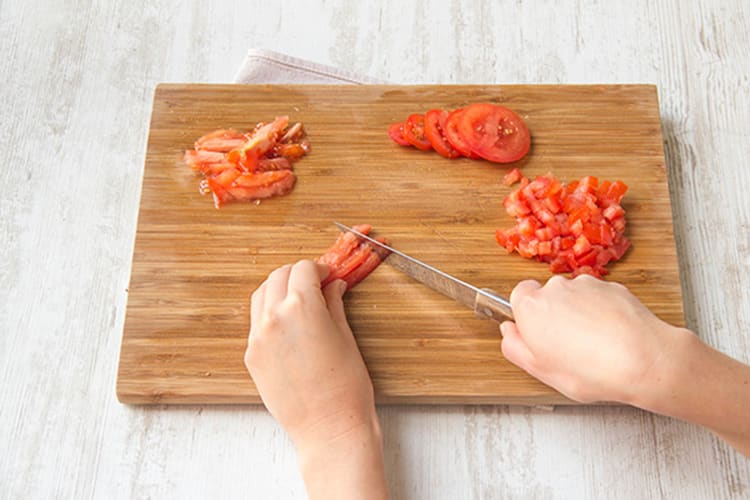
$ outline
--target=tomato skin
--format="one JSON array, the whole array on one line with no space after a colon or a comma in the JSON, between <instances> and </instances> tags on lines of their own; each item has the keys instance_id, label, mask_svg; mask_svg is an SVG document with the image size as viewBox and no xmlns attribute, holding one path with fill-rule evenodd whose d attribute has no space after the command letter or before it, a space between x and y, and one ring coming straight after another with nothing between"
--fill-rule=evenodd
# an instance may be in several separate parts
<instances>
[{"instance_id":1,"label":"tomato skin","mask_svg":"<svg viewBox=\"0 0 750 500\"><path fill-rule=\"evenodd\" d=\"M435 151L442 156L451 159L459 157L462 154L450 145L445 136L444 130L448 115L447 111L440 109L434 109L429 111L425 114L424 121L425 135L428 140Z\"/></svg>"},{"instance_id":2,"label":"tomato skin","mask_svg":"<svg viewBox=\"0 0 750 500\"><path fill-rule=\"evenodd\" d=\"M403 128L403 137L412 145L421 150L427 151L432 149L432 147L425 135L425 126L424 115L418 114L411 114L407 119Z\"/></svg>"},{"instance_id":3,"label":"tomato skin","mask_svg":"<svg viewBox=\"0 0 750 500\"><path fill-rule=\"evenodd\" d=\"M391 139L398 144L402 146L411 146L411 143L405 139L403 135L404 129L404 123L395 123L390 126L388 130L388 134Z\"/></svg>"},{"instance_id":4,"label":"tomato skin","mask_svg":"<svg viewBox=\"0 0 750 500\"><path fill-rule=\"evenodd\" d=\"M507 108L491 104L472 104L465 109L458 124L458 131L471 151L484 159L499 163L507 163L519 160L527 154L530 148L530 134L528 128L519 115Z\"/></svg>"},{"instance_id":5,"label":"tomato skin","mask_svg":"<svg viewBox=\"0 0 750 500\"><path fill-rule=\"evenodd\" d=\"M450 145L459 152L462 156L473 159L477 159L480 157L472 152L471 149L462 136L459 131L459 124L465 108L460 108L448 114L444 130L445 136Z\"/></svg>"}]
</instances>

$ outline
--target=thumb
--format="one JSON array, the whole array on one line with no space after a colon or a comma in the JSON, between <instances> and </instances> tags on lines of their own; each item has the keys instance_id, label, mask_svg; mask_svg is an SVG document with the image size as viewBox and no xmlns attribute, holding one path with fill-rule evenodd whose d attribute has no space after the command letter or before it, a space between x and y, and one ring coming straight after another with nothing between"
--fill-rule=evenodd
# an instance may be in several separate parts
<instances>
[{"instance_id":1,"label":"thumb","mask_svg":"<svg viewBox=\"0 0 750 500\"><path fill-rule=\"evenodd\" d=\"M515 323L511 321L505 321L500 326L503 337L501 345L502 352L506 359L534 376L533 370L534 358L533 354L522 337Z\"/></svg>"},{"instance_id":2,"label":"thumb","mask_svg":"<svg viewBox=\"0 0 750 500\"><path fill-rule=\"evenodd\" d=\"M328 310L333 320L339 328L345 331L349 330L348 322L345 314L343 302L343 296L348 287L345 281L338 279L330 283L324 288L323 292L327 305Z\"/></svg>"}]
</instances>

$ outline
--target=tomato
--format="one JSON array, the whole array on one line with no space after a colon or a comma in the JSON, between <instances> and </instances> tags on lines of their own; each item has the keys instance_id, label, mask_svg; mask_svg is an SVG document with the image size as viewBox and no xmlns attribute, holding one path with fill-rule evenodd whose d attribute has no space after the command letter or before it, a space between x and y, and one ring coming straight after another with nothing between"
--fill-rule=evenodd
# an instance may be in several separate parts
<instances>
[{"instance_id":1,"label":"tomato","mask_svg":"<svg viewBox=\"0 0 750 500\"><path fill-rule=\"evenodd\" d=\"M259 123L252 132L246 134L230 129L216 130L201 137L194 144L194 149L185 151L184 160L192 169L201 173L204 177L199 184L199 191L203 194L212 193L216 209L231 201L248 201L286 194L292 190L297 179L292 170L292 163L308 153L310 149L309 142L303 137L304 133L301 122L288 127L289 121L287 116L278 116L270 123Z\"/></svg>"},{"instance_id":2,"label":"tomato","mask_svg":"<svg viewBox=\"0 0 750 500\"><path fill-rule=\"evenodd\" d=\"M508 214L516 218L516 225L508 230L496 230L496 241L509 252L517 252L521 256L549 263L551 272L558 273L589 274L601 278L608 273L606 267L609 263L621 259L630 246L630 242L624 235L626 225L625 211L619 203L628 187L621 181L600 181L596 177L588 176L564 186L551 173L531 180L521 176L521 186L509 194L503 202ZM505 176L516 183L518 174L511 172Z\"/></svg>"},{"instance_id":3,"label":"tomato","mask_svg":"<svg viewBox=\"0 0 750 500\"><path fill-rule=\"evenodd\" d=\"M433 148L425 135L425 128L424 115L418 114L411 114L407 119L403 128L403 136L410 144L421 150L429 150Z\"/></svg>"},{"instance_id":4,"label":"tomato","mask_svg":"<svg viewBox=\"0 0 750 500\"><path fill-rule=\"evenodd\" d=\"M487 160L500 163L514 162L526 155L530 148L530 132L519 115L507 108L491 104L471 104L463 113L457 126L458 132L472 152Z\"/></svg>"},{"instance_id":5,"label":"tomato","mask_svg":"<svg viewBox=\"0 0 750 500\"><path fill-rule=\"evenodd\" d=\"M387 256L387 252L380 247L376 247L367 241L360 239L352 232L345 232L340 234L334 244L316 261L327 265L330 269L328 276L321 283L321 287L325 287L331 282L337 279L343 279L347 284L347 291L369 275ZM372 228L369 224L360 224L352 228L365 235L369 234ZM377 240L388 245L387 240L381 238Z\"/></svg>"},{"instance_id":6,"label":"tomato","mask_svg":"<svg viewBox=\"0 0 750 500\"><path fill-rule=\"evenodd\" d=\"M458 125L464 109L460 108L452 112L448 115L444 129L445 138L446 138L449 144L463 156L474 159L480 158L479 156L472 152L471 149L459 132Z\"/></svg>"},{"instance_id":7,"label":"tomato","mask_svg":"<svg viewBox=\"0 0 750 500\"><path fill-rule=\"evenodd\" d=\"M447 111L439 109L434 109L429 111L425 114L424 121L425 136L428 140L435 151L447 158L456 158L461 156L461 153L452 147L445 137L444 131L446 122L448 115Z\"/></svg>"},{"instance_id":8,"label":"tomato","mask_svg":"<svg viewBox=\"0 0 750 500\"><path fill-rule=\"evenodd\" d=\"M514 168L504 176L502 181L506 186L510 186L520 181L523 176L518 168Z\"/></svg>"},{"instance_id":9,"label":"tomato","mask_svg":"<svg viewBox=\"0 0 750 500\"><path fill-rule=\"evenodd\" d=\"M403 135L404 127L404 123L395 123L390 126L388 130L388 134L393 141L402 146L411 146L411 143L405 139Z\"/></svg>"}]
</instances>

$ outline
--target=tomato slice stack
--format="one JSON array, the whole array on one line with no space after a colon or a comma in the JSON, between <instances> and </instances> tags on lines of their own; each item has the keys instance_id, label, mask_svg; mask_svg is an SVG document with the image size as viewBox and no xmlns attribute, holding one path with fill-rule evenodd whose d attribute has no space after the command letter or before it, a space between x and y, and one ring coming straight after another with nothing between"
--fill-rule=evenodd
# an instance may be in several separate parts
<instances>
[{"instance_id":1,"label":"tomato slice stack","mask_svg":"<svg viewBox=\"0 0 750 500\"><path fill-rule=\"evenodd\" d=\"M296 181L292 164L310 151L310 145L304 135L302 124L298 122L290 126L288 116L279 116L269 123L259 123L252 132L244 133L231 129L216 130L201 137L194 143L194 148L185 152L184 161L195 171L204 175L199 185L201 194L211 193L216 209L231 201L246 201L257 200L286 194L292 190Z\"/></svg>"},{"instance_id":2,"label":"tomato slice stack","mask_svg":"<svg viewBox=\"0 0 750 500\"><path fill-rule=\"evenodd\" d=\"M478 103L449 112L441 109L430 110L425 115L417 114L409 115L405 122L392 124L389 128L388 133L392 140L401 146L413 146L422 150L434 150L446 158L454 158L465 157L475 159L483 159L498 163L508 163L518 161L526 155L530 148L530 132L520 116L511 110L502 106L485 103Z\"/></svg>"},{"instance_id":3,"label":"tomato slice stack","mask_svg":"<svg viewBox=\"0 0 750 500\"><path fill-rule=\"evenodd\" d=\"M521 185L502 202L508 214L516 218L516 225L510 229L496 231L497 242L509 252L516 252L521 256L549 263L552 272L557 273L589 274L599 278L609 273L605 267L611 262L618 260L625 254L631 243L624 234L626 225L625 212L620 203L628 188L621 180L600 182L596 177L588 176L564 185L552 174L536 177L532 182L515 169L506 175L504 182L510 184L520 181Z\"/></svg>"},{"instance_id":4,"label":"tomato slice stack","mask_svg":"<svg viewBox=\"0 0 750 500\"><path fill-rule=\"evenodd\" d=\"M325 287L329 283L337 279L343 279L347 284L348 291L368 276L388 256L388 252L382 248L378 247L363 239L359 238L352 232L343 232L339 236L333 246L327 250L325 254L318 258L318 262L326 264L330 267L330 273L321 283L321 287ZM368 224L355 225L353 229L363 234L368 235L373 227ZM384 239L377 239L383 243L390 244Z\"/></svg>"}]
</instances>

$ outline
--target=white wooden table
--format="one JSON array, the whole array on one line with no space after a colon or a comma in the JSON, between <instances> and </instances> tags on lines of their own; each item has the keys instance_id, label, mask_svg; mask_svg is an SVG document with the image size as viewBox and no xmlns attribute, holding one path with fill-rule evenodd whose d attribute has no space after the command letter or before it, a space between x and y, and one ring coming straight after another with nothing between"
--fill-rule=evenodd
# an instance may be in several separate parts
<instances>
[{"instance_id":1,"label":"white wooden table","mask_svg":"<svg viewBox=\"0 0 750 500\"><path fill-rule=\"evenodd\" d=\"M263 47L401 83L654 83L658 85L688 325L712 346L750 363L750 6L747 1L537 2L371 2L371 7L345 0L306 2L239 1L234 2L118 0L109 2L8 0L0 1L0 189L0 448L0 496L4 498L299 498L305 495L290 442L261 407L124 407L116 401L114 389L152 93L156 82L230 82L248 47ZM701 428L626 407L572 407L549 412L519 407L397 407L380 407L388 477L394 498L437 499L480 498L750 498L750 462Z\"/></svg>"}]
</instances>

